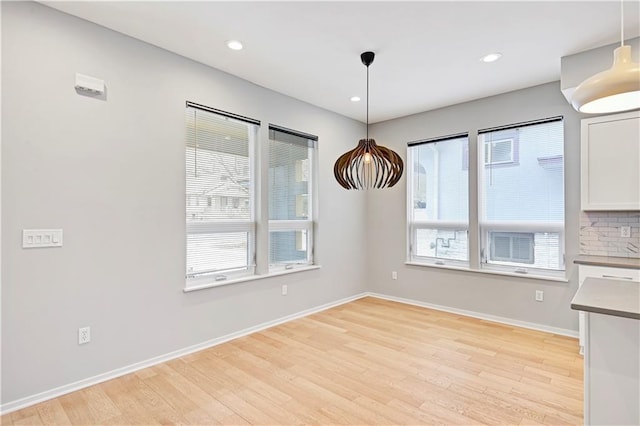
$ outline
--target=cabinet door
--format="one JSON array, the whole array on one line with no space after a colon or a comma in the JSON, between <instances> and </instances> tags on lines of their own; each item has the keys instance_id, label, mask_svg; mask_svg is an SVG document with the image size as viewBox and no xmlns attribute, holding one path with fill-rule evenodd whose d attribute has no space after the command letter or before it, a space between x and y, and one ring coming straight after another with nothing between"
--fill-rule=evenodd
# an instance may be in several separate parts
<instances>
[{"instance_id":1,"label":"cabinet door","mask_svg":"<svg viewBox=\"0 0 640 426\"><path fill-rule=\"evenodd\" d=\"M640 210L640 112L635 112L598 117L582 120L581 139L581 202L583 210Z\"/></svg>"},{"instance_id":2,"label":"cabinet door","mask_svg":"<svg viewBox=\"0 0 640 426\"><path fill-rule=\"evenodd\" d=\"M640 425L640 320L591 313L587 313L588 334L585 352L585 425Z\"/></svg>"}]
</instances>

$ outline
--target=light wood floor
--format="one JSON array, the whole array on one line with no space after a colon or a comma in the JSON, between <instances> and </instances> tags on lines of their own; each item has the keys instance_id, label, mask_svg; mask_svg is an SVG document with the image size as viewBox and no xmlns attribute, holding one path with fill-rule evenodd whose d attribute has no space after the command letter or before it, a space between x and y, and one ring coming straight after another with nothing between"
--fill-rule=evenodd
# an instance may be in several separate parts
<instances>
[{"instance_id":1,"label":"light wood floor","mask_svg":"<svg viewBox=\"0 0 640 426\"><path fill-rule=\"evenodd\" d=\"M310 424L582 424L583 366L576 339L528 330L372 298L366 298L245 337L5 415L2 424Z\"/></svg>"}]
</instances>

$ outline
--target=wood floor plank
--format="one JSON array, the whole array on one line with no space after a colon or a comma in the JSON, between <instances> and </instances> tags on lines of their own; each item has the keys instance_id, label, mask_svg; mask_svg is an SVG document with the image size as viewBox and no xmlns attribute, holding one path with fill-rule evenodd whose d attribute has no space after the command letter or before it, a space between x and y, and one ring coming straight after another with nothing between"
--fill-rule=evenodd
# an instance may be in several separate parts
<instances>
[{"instance_id":1,"label":"wood floor plank","mask_svg":"<svg viewBox=\"0 0 640 426\"><path fill-rule=\"evenodd\" d=\"M451 421L441 417L439 417L433 412L426 411L400 400L392 399L387 405L400 410L414 419L414 423L428 425L443 425L452 424Z\"/></svg>"},{"instance_id":2,"label":"wood floor plank","mask_svg":"<svg viewBox=\"0 0 640 426\"><path fill-rule=\"evenodd\" d=\"M92 386L82 390L82 392L92 418L98 423L104 423L120 417L122 413L119 409L107 395L102 386Z\"/></svg>"},{"instance_id":3,"label":"wood floor plank","mask_svg":"<svg viewBox=\"0 0 640 426\"><path fill-rule=\"evenodd\" d=\"M227 393L220 397L220 402L232 410L235 414L244 419L250 424L279 424L279 422L275 419L248 402L243 397L243 391L238 391L238 393L234 392Z\"/></svg>"},{"instance_id":4,"label":"wood floor plank","mask_svg":"<svg viewBox=\"0 0 640 426\"><path fill-rule=\"evenodd\" d=\"M166 363L153 367L156 372L168 383L187 397L191 401L187 405L190 407L195 406L201 409L206 409L207 415L212 418L217 422L221 422L226 418L234 414L232 410L223 405L208 392L206 386L202 387L197 384L202 382L192 380L179 372L173 367L185 366L183 372L190 368L187 364L181 362L177 360L171 366ZM173 399L163 395L169 403L179 406Z\"/></svg>"},{"instance_id":5,"label":"wood floor plank","mask_svg":"<svg viewBox=\"0 0 640 426\"><path fill-rule=\"evenodd\" d=\"M43 424L52 425L66 425L71 423L71 422L66 413L59 400L57 399L53 399L37 405L37 410L41 420Z\"/></svg>"},{"instance_id":6,"label":"wood floor plank","mask_svg":"<svg viewBox=\"0 0 640 426\"><path fill-rule=\"evenodd\" d=\"M139 379L134 375L127 375L116 379L112 380L100 385L106 394L118 408L122 414L122 418L127 419L127 423L132 424L148 424L152 425L161 423L156 420L157 414L148 412L146 408L141 404L142 398L137 390L137 382ZM80 423L72 419L73 424L100 424L95 421Z\"/></svg>"},{"instance_id":7,"label":"wood floor plank","mask_svg":"<svg viewBox=\"0 0 640 426\"><path fill-rule=\"evenodd\" d=\"M88 405L83 392L79 391L64 395L59 398L57 398L64 410L67 416L72 424L96 424L97 422L88 408ZM35 407L38 408L39 404Z\"/></svg>"},{"instance_id":8,"label":"wood floor plank","mask_svg":"<svg viewBox=\"0 0 640 426\"><path fill-rule=\"evenodd\" d=\"M7 415L11 418L11 422L15 424L16 423L26 418L32 418L39 417L38 409L37 405L35 406L30 406L20 410L13 412Z\"/></svg>"},{"instance_id":9,"label":"wood floor plank","mask_svg":"<svg viewBox=\"0 0 640 426\"><path fill-rule=\"evenodd\" d=\"M281 405L280 408L292 413L302 420L304 424L333 424L337 422L323 413L320 406L316 404L311 404L303 403L295 399L293 399ZM306 398L300 398L303 402Z\"/></svg>"},{"instance_id":10,"label":"wood floor plank","mask_svg":"<svg viewBox=\"0 0 640 426\"><path fill-rule=\"evenodd\" d=\"M23 417L13 422L13 425L44 425L41 420L39 415L36 414L31 416Z\"/></svg>"},{"instance_id":11,"label":"wood floor plank","mask_svg":"<svg viewBox=\"0 0 640 426\"><path fill-rule=\"evenodd\" d=\"M72 424L76 425L171 424L284 424L288 425L309 424L440 424L444 425L497 424L537 425L546 424L578 424L582 423L583 365L576 339L506 325L374 298L364 298L247 336L2 416L2 424Z\"/></svg>"}]
</instances>

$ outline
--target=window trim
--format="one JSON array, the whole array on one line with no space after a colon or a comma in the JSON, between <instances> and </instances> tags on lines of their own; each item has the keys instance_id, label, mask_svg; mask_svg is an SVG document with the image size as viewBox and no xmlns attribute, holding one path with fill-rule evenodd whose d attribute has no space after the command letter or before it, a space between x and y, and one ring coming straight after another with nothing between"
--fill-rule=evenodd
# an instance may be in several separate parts
<instances>
[{"instance_id":1,"label":"window trim","mask_svg":"<svg viewBox=\"0 0 640 426\"><path fill-rule=\"evenodd\" d=\"M193 109L213 114L249 124L254 126L249 136L249 180L251 184L248 203L250 220L212 220L205 222L186 222L185 233L185 241L191 235L236 232L247 233L248 238L247 257L247 267L199 273L190 275L185 270L185 282L184 293L188 292L294 273L320 269L315 252L318 214L318 136L271 124L264 128L259 120L202 105L194 102L186 101L185 110L187 114ZM307 139L309 165L311 169L308 178L308 218L293 220L269 220L268 169L270 132L272 130ZM269 236L271 231L306 231L307 239L307 259L304 263L284 264L274 267L269 264ZM189 205L185 205L185 220L187 220L187 209ZM184 146L189 149L189 138ZM205 203L213 203L208 198Z\"/></svg>"},{"instance_id":2,"label":"window trim","mask_svg":"<svg viewBox=\"0 0 640 426\"><path fill-rule=\"evenodd\" d=\"M510 272L501 270L485 269L477 269L469 267L450 265L445 264L443 265L432 263L424 263L407 260L403 264L411 266L433 268L438 269L464 271L474 274L484 274L505 276L550 281L555 282L568 283L569 281L566 274L561 275L557 274L551 275L552 274L520 273Z\"/></svg>"},{"instance_id":3,"label":"window trim","mask_svg":"<svg viewBox=\"0 0 640 426\"><path fill-rule=\"evenodd\" d=\"M304 267L275 271L264 274L260 274L248 275L240 277L217 282L209 280L210 281L204 281L200 284L195 284L191 286L183 288L183 292L186 293L213 288L236 284L249 282L269 278L296 273L317 270L322 269L321 265L314 264L312 265L305 265Z\"/></svg>"},{"instance_id":4,"label":"window trim","mask_svg":"<svg viewBox=\"0 0 640 426\"><path fill-rule=\"evenodd\" d=\"M271 143L271 131L278 132L298 137L307 140L307 147L310 170L307 183L308 187L307 200L308 218L304 219L273 220L269 219L267 223L267 239L269 240L272 232L301 231L307 231L307 256L305 261L274 263L270 263L270 244L268 244L267 257L268 274L278 273L284 271L299 270L316 264L315 253L315 239L318 205L317 199L318 195L317 187L318 165L317 161L318 137L314 135L269 123L268 130L269 134L268 145ZM267 216L269 213L269 194L267 194ZM269 154L267 151L267 163Z\"/></svg>"},{"instance_id":5,"label":"window trim","mask_svg":"<svg viewBox=\"0 0 640 426\"><path fill-rule=\"evenodd\" d=\"M189 222L188 213L188 203L185 207L185 263L188 255L188 240L190 235L205 234L217 234L238 232L247 234L246 266L221 270L203 271L191 274L185 269L185 288L189 288L197 285L202 282L213 282L217 283L255 274L256 268L256 213L255 209L256 197L256 168L255 157L257 140L260 132L260 121L255 119L208 107L192 102L186 101L185 108L185 114L189 114L193 110L195 121L198 111L244 123L248 125L247 144L249 168L249 177L250 189L248 193L248 204L249 218L240 220L211 220L200 222ZM185 122L185 165L187 161L187 152L190 148L188 134L190 130ZM187 194L187 179L185 173L185 194ZM194 137L197 137L197 129L194 129ZM197 144L195 140L193 149L197 149Z\"/></svg>"},{"instance_id":6,"label":"window trim","mask_svg":"<svg viewBox=\"0 0 640 426\"><path fill-rule=\"evenodd\" d=\"M453 267L468 267L470 264L469 227L469 222L465 221L413 220L414 172L414 147L427 144L443 142L466 138L467 142L467 152L470 140L468 131L444 136L414 141L407 143L407 162L411 178L407 178L407 233L408 237L406 250L408 262L416 262L421 261L425 264L444 265L453 265ZM431 256L421 256L417 254L417 231L420 229L440 229L456 231L466 231L467 235L467 259L463 260L443 258Z\"/></svg>"},{"instance_id":7,"label":"window trim","mask_svg":"<svg viewBox=\"0 0 640 426\"><path fill-rule=\"evenodd\" d=\"M255 125L259 127L261 126L261 121L259 120L218 109L200 104L194 102L186 101L186 108L192 108L222 116L247 123Z\"/></svg>"},{"instance_id":8,"label":"window trim","mask_svg":"<svg viewBox=\"0 0 640 426\"><path fill-rule=\"evenodd\" d=\"M483 240L488 237L488 231L531 232L532 226L525 229L519 228L525 222L491 222L482 219L482 182L481 175L486 167L509 167L517 163L519 137L516 133L513 149L513 162L497 165L484 164L484 154L480 148L480 135L495 131L513 129L556 121L565 121L563 116L552 117L462 133L454 135L458 137L468 135L469 146L475 142L476 150L476 162L477 166L474 174L469 173L469 205L477 204L477 212L469 212L469 226L467 230L469 237L469 261L462 264L452 261L438 262L436 258L416 256L412 254L412 249L415 245L414 229L418 229L431 223L426 222L416 225L412 224L412 214L411 209L413 185L413 170L409 169L407 180L406 259L405 264L409 265L458 270L476 273L490 274L562 282L566 283L569 270L566 264L566 224L567 212L565 198L563 220L555 223L547 223L536 222L534 228L540 232L553 232L559 234L559 263L563 269L555 270L549 269L533 268L529 265L516 267L512 264L508 265L484 264L482 257ZM418 144L449 139L445 136L411 142L407 143L407 164L413 164L411 158L411 147ZM462 155L463 170L468 170L469 148ZM563 180L563 192L566 188L566 174ZM472 233L477 233L477 240L473 242ZM565 157L561 154L563 169L565 165ZM566 139L563 133L563 144L566 150Z\"/></svg>"},{"instance_id":9,"label":"window trim","mask_svg":"<svg viewBox=\"0 0 640 426\"><path fill-rule=\"evenodd\" d=\"M494 132L511 130L515 131L516 144L520 143L520 136L518 130L523 127L534 126L556 122L563 122L563 117L559 116L510 125L479 130L477 136L477 159L478 167L476 179L478 216L479 252L479 270L495 270L516 275L527 274L531 271L543 276L566 276L567 272L565 261L566 249L565 243L566 199L564 206L564 220L560 222L514 221L488 221L483 217L486 200L485 194L484 175L488 168L491 173L491 168L509 166L514 163L491 165L484 165L484 149L486 145L483 135ZM564 267L560 269L537 268L527 264L512 262L488 262L489 254L484 251L490 250L489 237L489 232L510 232L559 233L559 253L558 264ZM566 181L563 174L563 193ZM563 135L563 148L565 144L564 133ZM562 162L564 169L564 156Z\"/></svg>"}]
</instances>

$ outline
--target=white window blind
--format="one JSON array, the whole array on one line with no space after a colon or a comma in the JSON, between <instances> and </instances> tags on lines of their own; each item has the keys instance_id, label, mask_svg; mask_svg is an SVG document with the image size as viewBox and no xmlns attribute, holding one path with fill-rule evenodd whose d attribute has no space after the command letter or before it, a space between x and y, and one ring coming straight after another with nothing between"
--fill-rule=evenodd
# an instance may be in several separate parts
<instances>
[{"instance_id":1,"label":"white window blind","mask_svg":"<svg viewBox=\"0 0 640 426\"><path fill-rule=\"evenodd\" d=\"M468 244L468 171L467 163L468 149L468 136L464 134L424 141L409 143L408 154L409 159L408 178L410 261L440 264L468 264L469 255Z\"/></svg>"},{"instance_id":2,"label":"white window blind","mask_svg":"<svg viewBox=\"0 0 640 426\"><path fill-rule=\"evenodd\" d=\"M255 226L253 205L254 181L253 153L259 122L193 104L187 102L186 115L187 136L185 149L186 165L186 220L187 236L186 269L187 281L195 282L203 278L218 281L226 280L230 275L251 274L254 268Z\"/></svg>"},{"instance_id":3,"label":"white window blind","mask_svg":"<svg viewBox=\"0 0 640 426\"><path fill-rule=\"evenodd\" d=\"M314 193L314 154L317 137L270 125L269 134L269 255L270 269L289 269L299 265L313 264L313 239L314 219L313 215Z\"/></svg>"},{"instance_id":4,"label":"white window blind","mask_svg":"<svg viewBox=\"0 0 640 426\"><path fill-rule=\"evenodd\" d=\"M481 267L491 269L498 269L523 273L534 272L538 274L548 271L564 271L564 136L563 123L561 117L479 132L478 142L480 163L479 200L480 215ZM500 167L501 163L511 161L508 152L514 148L503 141L517 133L519 162L513 167Z\"/></svg>"}]
</instances>

